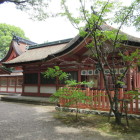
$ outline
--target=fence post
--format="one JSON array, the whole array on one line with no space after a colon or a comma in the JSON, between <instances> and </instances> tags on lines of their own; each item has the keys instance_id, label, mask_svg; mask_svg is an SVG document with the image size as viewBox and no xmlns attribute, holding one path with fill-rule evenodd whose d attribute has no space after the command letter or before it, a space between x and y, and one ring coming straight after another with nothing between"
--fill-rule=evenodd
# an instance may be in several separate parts
<instances>
[{"instance_id":1,"label":"fence post","mask_svg":"<svg viewBox=\"0 0 140 140\"><path fill-rule=\"evenodd\" d=\"M90 96L90 88L86 88L86 96ZM90 107L89 103L86 103L86 107L90 108ZM89 102L89 100L86 101Z\"/></svg>"},{"instance_id":2,"label":"fence post","mask_svg":"<svg viewBox=\"0 0 140 140\"><path fill-rule=\"evenodd\" d=\"M102 109L102 107L101 102L102 104L101 99L101 90L99 90L98 93L98 109Z\"/></svg>"},{"instance_id":3,"label":"fence post","mask_svg":"<svg viewBox=\"0 0 140 140\"><path fill-rule=\"evenodd\" d=\"M94 108L97 109L97 103L98 101L97 98L98 100L97 95L97 90L94 90Z\"/></svg>"},{"instance_id":4,"label":"fence post","mask_svg":"<svg viewBox=\"0 0 140 140\"><path fill-rule=\"evenodd\" d=\"M106 91L102 90L102 107L105 111L105 92Z\"/></svg>"},{"instance_id":5,"label":"fence post","mask_svg":"<svg viewBox=\"0 0 140 140\"><path fill-rule=\"evenodd\" d=\"M106 107L108 111L110 109L109 104L109 98L106 92L108 91L105 91L106 97ZM111 93L110 92L110 94L111 94Z\"/></svg>"}]
</instances>

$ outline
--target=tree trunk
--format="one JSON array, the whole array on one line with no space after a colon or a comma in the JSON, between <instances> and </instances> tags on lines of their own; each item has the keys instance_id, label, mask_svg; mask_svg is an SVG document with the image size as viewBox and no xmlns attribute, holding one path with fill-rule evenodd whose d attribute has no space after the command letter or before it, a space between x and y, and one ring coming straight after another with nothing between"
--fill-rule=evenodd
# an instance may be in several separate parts
<instances>
[{"instance_id":1,"label":"tree trunk","mask_svg":"<svg viewBox=\"0 0 140 140\"><path fill-rule=\"evenodd\" d=\"M75 115L76 119L75 117L76 121L78 121L78 103L76 101L76 117Z\"/></svg>"},{"instance_id":2,"label":"tree trunk","mask_svg":"<svg viewBox=\"0 0 140 140\"><path fill-rule=\"evenodd\" d=\"M121 120L122 116L121 118L121 113L117 110L113 110L113 112L115 116L115 122L117 125L121 125L122 124Z\"/></svg>"}]
</instances>

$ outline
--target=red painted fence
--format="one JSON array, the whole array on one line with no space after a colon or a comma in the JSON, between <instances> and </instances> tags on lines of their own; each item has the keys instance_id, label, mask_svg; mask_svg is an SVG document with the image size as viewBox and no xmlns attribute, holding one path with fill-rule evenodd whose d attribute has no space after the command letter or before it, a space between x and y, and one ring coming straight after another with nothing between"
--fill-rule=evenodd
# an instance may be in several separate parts
<instances>
[{"instance_id":1,"label":"red painted fence","mask_svg":"<svg viewBox=\"0 0 140 140\"><path fill-rule=\"evenodd\" d=\"M79 108L86 108L95 110L108 111L110 110L110 105L108 97L105 90L90 90L88 87L86 90L82 90L86 95L91 97L92 99L91 103L90 104L85 102L86 103L78 103ZM140 99L132 99L131 100L132 96L131 96L127 94L123 94L125 93L122 88L121 90L120 88L119 93L119 98L120 100L124 98L126 99L131 99L129 102L128 103L128 107L127 109L129 114L136 114L140 115ZM61 99L60 102L61 107L62 106L66 106L64 105L70 101L67 99ZM119 104L120 110L122 109L122 102L121 100ZM114 95L114 91L110 91L111 97L115 96ZM73 104L71 107L75 107Z\"/></svg>"}]
</instances>

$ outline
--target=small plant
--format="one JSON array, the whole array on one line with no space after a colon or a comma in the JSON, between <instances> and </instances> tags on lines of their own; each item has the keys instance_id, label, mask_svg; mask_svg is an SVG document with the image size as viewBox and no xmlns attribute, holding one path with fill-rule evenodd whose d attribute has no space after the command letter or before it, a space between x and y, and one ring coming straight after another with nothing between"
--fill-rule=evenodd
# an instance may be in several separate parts
<instances>
[{"instance_id":1,"label":"small plant","mask_svg":"<svg viewBox=\"0 0 140 140\"><path fill-rule=\"evenodd\" d=\"M75 117L76 121L78 120L79 104L80 103L85 103L86 101L86 104L91 103L91 101L90 103L91 97L88 96L78 88L74 87L66 87L68 86L61 88L56 91L56 93L55 93L50 97L51 101L56 101L61 103L62 100L67 100L67 102L65 103L63 103L61 104L68 107L73 106L76 108L76 113ZM73 81L72 84L73 86Z\"/></svg>"},{"instance_id":2,"label":"small plant","mask_svg":"<svg viewBox=\"0 0 140 140\"><path fill-rule=\"evenodd\" d=\"M69 107L73 105L74 105L75 108L76 106L76 122L78 119L79 103L85 103L86 101L86 104L91 103L90 101L91 97L88 96L78 88L78 87L82 85L86 85L88 87L93 87L91 86L95 83L93 82L87 82L85 81L81 82L77 82L74 80L68 80L69 76L69 74L66 74L68 73L62 71L58 66L53 67L55 68L48 68L48 70L44 72L44 77L51 78L59 77L58 78L61 82L61 80L65 80L66 86L64 87L59 88L50 98L50 101L54 102L61 103L61 100L67 100L67 102L62 105L67 106Z\"/></svg>"}]
</instances>

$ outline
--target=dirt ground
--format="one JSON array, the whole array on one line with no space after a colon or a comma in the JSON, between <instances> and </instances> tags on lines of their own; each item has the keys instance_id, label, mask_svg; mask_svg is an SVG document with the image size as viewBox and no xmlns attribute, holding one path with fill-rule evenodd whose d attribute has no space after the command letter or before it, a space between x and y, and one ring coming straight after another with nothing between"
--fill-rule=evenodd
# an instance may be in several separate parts
<instances>
[{"instance_id":1,"label":"dirt ground","mask_svg":"<svg viewBox=\"0 0 140 140\"><path fill-rule=\"evenodd\" d=\"M81 128L76 127L68 126L64 124L60 121L59 120L54 118L55 109L54 106L44 106L34 105L19 103L4 102L0 101L0 140L119 140L117 137L109 136L98 132L93 130L87 129L85 127Z\"/></svg>"}]
</instances>

